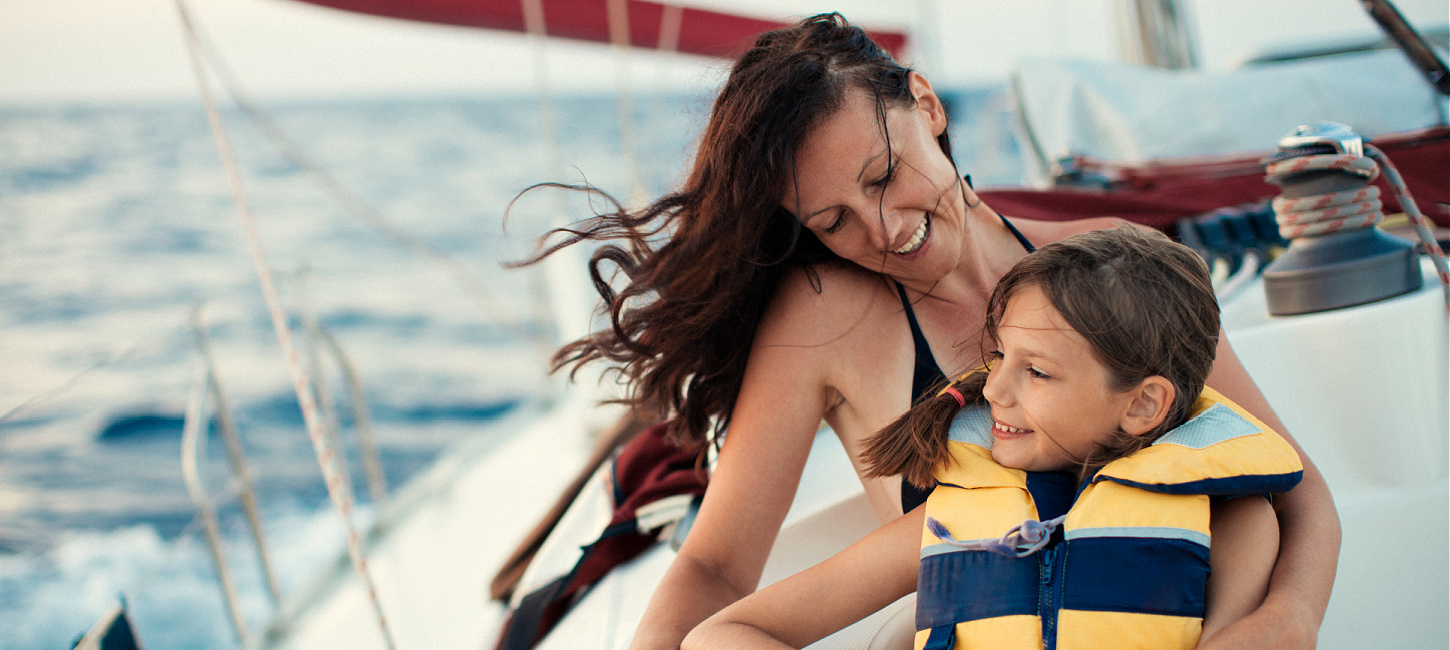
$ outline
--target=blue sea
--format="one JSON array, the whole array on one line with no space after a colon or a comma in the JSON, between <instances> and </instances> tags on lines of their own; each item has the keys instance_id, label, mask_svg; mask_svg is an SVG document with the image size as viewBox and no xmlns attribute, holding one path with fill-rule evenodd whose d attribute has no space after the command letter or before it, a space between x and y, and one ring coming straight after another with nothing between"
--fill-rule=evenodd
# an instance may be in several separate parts
<instances>
[{"instance_id":1,"label":"blue sea","mask_svg":"<svg viewBox=\"0 0 1450 650\"><path fill-rule=\"evenodd\" d=\"M341 522L329 502L264 303L229 186L200 105L0 106L0 648L66 648L123 595L146 648L232 647L236 644L181 471L181 432L200 357L189 319L199 313L252 472L283 594L296 591L344 546ZM309 355L303 314L313 314L344 351L361 379L388 483L394 491L451 446L490 436L488 423L557 387L544 373L546 349L555 332L542 307L542 273L500 266L526 257L551 223L590 215L591 205L580 196L526 195L503 222L508 203L530 184L548 180L592 184L622 199L631 198L613 96L559 98L561 178L554 178L532 97L427 98L270 104L265 107L298 148L389 224L385 229L341 205L309 172L290 161L237 110L224 115L264 247L306 364L315 360L349 457L363 525L372 515L342 374L324 347ZM636 102L640 183L650 195L668 190L682 174L708 110L708 97L642 97ZM1020 173L1001 88L952 94L958 164L979 183L1014 183ZM218 503L229 556L249 626L263 625L272 611L235 500ZM202 475L211 494L224 494L232 481L224 444L214 430L204 451ZM454 264L490 293L483 301L446 266Z\"/></svg>"}]
</instances>

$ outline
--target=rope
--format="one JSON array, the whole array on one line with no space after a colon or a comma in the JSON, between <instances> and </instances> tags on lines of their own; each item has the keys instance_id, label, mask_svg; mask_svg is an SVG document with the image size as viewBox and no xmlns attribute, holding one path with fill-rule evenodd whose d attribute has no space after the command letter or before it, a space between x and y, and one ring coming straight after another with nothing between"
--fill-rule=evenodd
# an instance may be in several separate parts
<instances>
[{"instance_id":1,"label":"rope","mask_svg":"<svg viewBox=\"0 0 1450 650\"><path fill-rule=\"evenodd\" d=\"M515 336L523 340L538 340L541 335L528 329L517 315L469 268L442 249L400 228L328 170L305 153L270 114L248 96L238 78L210 38L196 27L206 61L227 94L258 131L263 135L282 157L301 171L347 213L358 219L388 241L434 265L471 299L484 314L494 317Z\"/></svg>"},{"instance_id":2,"label":"rope","mask_svg":"<svg viewBox=\"0 0 1450 650\"><path fill-rule=\"evenodd\" d=\"M1413 225L1434 264L1442 284L1445 288L1447 305L1450 305L1450 269L1444 253L1429 227L1428 220L1419 209L1397 169L1384 153L1375 146L1365 145L1366 155L1378 162L1395 197L1407 217Z\"/></svg>"},{"instance_id":3,"label":"rope","mask_svg":"<svg viewBox=\"0 0 1450 650\"><path fill-rule=\"evenodd\" d=\"M10 408L0 415L0 425L24 411L68 391L76 386L87 376L94 372L122 362L128 360L143 348L144 344L150 343L152 336L148 335L129 344L105 358L78 372L52 388L37 394ZM166 336L172 336L175 332L167 332Z\"/></svg>"},{"instance_id":4,"label":"rope","mask_svg":"<svg viewBox=\"0 0 1450 650\"><path fill-rule=\"evenodd\" d=\"M1271 163L1266 167L1267 181L1276 182L1295 174L1312 171L1339 171L1360 176L1370 184L1383 173L1392 193L1417 232L1423 247L1433 262L1445 292L1447 308L1450 308L1450 270L1444 254L1395 166L1382 151L1371 145L1364 145L1365 155L1331 154L1300 156ZM1328 234L1345 230L1376 225L1383 220L1379 187L1367 186L1359 189L1294 198L1278 197L1273 202L1281 236L1287 239Z\"/></svg>"},{"instance_id":5,"label":"rope","mask_svg":"<svg viewBox=\"0 0 1450 650\"><path fill-rule=\"evenodd\" d=\"M1272 203L1279 225L1280 235L1286 239L1328 234L1344 230L1378 224L1383 219L1378 187L1367 186L1359 189L1295 198L1277 197ZM1379 175L1379 168L1370 158L1346 154L1327 154L1297 157L1269 164L1266 170L1271 182L1296 174L1312 171L1340 171L1363 177L1367 182L1373 182Z\"/></svg>"},{"instance_id":6,"label":"rope","mask_svg":"<svg viewBox=\"0 0 1450 650\"><path fill-rule=\"evenodd\" d=\"M335 450L329 448L317 405L309 389L311 382L294 346L270 267L265 257L255 219L249 206L247 195L207 78L201 45L186 0L174 0L184 28L190 58L213 137L236 202L239 216L276 336L282 350L309 436L323 474L329 495L341 515L347 534L347 549L355 570L362 580L373 608L386 648L396 648L381 606L377 591L361 549L361 538L353 521L353 504L335 471L333 457Z\"/></svg>"},{"instance_id":7,"label":"rope","mask_svg":"<svg viewBox=\"0 0 1450 650\"><path fill-rule=\"evenodd\" d=\"M926 525L930 532L945 543L965 550L991 552L1008 558L1020 558L1033 554L1050 543L1052 532L1064 522L1067 514L1045 521L1031 519L1011 528L1000 539L958 540L952 536L945 526L932 517L927 517Z\"/></svg>"}]
</instances>

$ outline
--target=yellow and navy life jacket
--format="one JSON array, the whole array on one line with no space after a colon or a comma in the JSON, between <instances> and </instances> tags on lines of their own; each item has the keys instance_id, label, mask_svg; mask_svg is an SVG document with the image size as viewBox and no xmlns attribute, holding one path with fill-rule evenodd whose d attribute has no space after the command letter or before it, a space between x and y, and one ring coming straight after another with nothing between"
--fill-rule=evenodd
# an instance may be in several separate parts
<instances>
[{"instance_id":1,"label":"yellow and navy life jacket","mask_svg":"<svg viewBox=\"0 0 1450 650\"><path fill-rule=\"evenodd\" d=\"M984 550L963 550L960 540L996 540L1015 526L1040 517L1027 486L1027 472L1006 468L992 461L991 415L986 408L965 408L951 426L949 448L954 462L936 469L937 487L926 503L928 517L946 530L924 529L918 583L916 647L937 650L952 648L1191 648L1198 642L1209 566L1210 497L1283 492L1293 487L1303 475L1298 456L1285 440L1240 407L1210 389L1204 390L1189 420L1141 451L1107 464L1081 486L1073 504L1045 547L1019 558Z\"/></svg>"}]
</instances>

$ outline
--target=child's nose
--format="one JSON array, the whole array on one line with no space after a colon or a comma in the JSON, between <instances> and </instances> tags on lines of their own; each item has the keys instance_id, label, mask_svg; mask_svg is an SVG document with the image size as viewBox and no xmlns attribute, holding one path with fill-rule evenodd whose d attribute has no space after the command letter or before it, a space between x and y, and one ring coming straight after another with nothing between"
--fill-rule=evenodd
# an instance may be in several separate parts
<instances>
[{"instance_id":1,"label":"child's nose","mask_svg":"<svg viewBox=\"0 0 1450 650\"><path fill-rule=\"evenodd\" d=\"M991 404L999 406L1010 406L1010 391L1002 377L1002 373L994 371L989 371L983 390L983 395Z\"/></svg>"}]
</instances>

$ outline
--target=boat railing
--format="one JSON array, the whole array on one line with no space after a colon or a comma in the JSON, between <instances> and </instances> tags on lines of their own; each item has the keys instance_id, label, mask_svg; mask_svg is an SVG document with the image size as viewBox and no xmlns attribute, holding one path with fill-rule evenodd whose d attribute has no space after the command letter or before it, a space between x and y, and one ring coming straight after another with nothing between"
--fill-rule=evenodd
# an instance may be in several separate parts
<instances>
[{"instance_id":1,"label":"boat railing","mask_svg":"<svg viewBox=\"0 0 1450 650\"><path fill-rule=\"evenodd\" d=\"M260 522L251 476L218 374L214 356L202 317L202 306L193 309L190 322L200 357L184 421L181 458L183 477L205 534L209 550L217 570L217 577L234 631L244 645L247 641L247 630L226 558L214 502L207 492L200 475L199 458L203 457L206 437L203 431L204 422L214 422L226 444L233 476L237 484L237 496L248 522L270 597L275 607L280 607L280 590ZM209 398L214 414L213 419L205 420L203 414Z\"/></svg>"},{"instance_id":2,"label":"boat railing","mask_svg":"<svg viewBox=\"0 0 1450 650\"><path fill-rule=\"evenodd\" d=\"M253 479L222 383L216 359L202 314L202 304L192 310L190 323L199 357L196 377L185 415L182 442L182 473L217 572L217 579L236 636L244 647L250 641L222 538L216 504L235 497L245 517L271 603L279 614L283 611L281 589L262 528ZM304 298L302 314L308 337L313 392L326 420L328 445L333 449L332 466L338 476L349 477L334 400L326 382L322 361L327 355L337 364L349 397L362 460L374 505L381 508L387 501L387 485L371 427L371 417L357 368L334 336L315 319ZM231 488L218 495L209 494L199 469L210 427L219 433L226 446L232 477ZM352 494L351 479L345 478L343 488Z\"/></svg>"}]
</instances>

